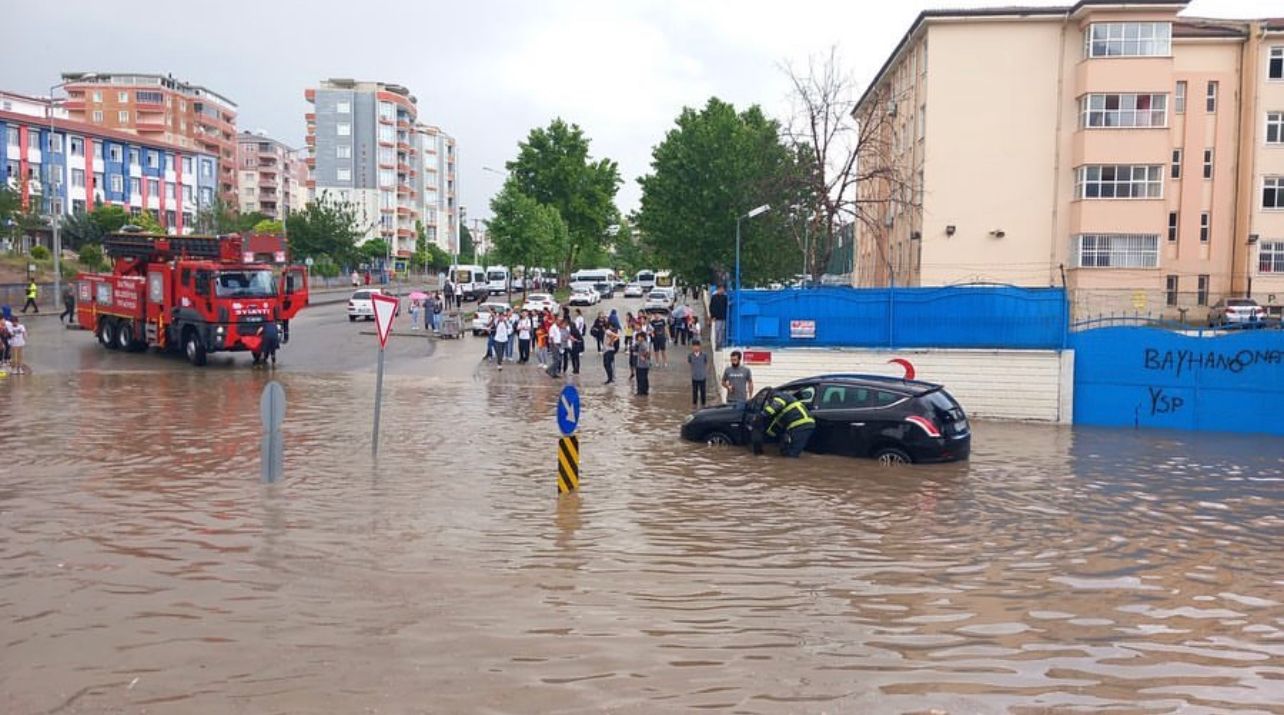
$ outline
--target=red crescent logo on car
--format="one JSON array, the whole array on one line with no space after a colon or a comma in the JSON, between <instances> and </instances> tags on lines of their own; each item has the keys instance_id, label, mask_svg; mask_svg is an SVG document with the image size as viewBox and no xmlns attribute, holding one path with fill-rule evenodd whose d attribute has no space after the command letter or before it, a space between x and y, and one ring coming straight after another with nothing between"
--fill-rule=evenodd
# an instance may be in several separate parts
<instances>
[{"instance_id":1,"label":"red crescent logo on car","mask_svg":"<svg viewBox=\"0 0 1284 715\"><path fill-rule=\"evenodd\" d=\"M897 364L902 366L905 372L904 379L909 380L914 379L916 375L915 369L911 362L906 359L898 358L894 358L887 361L890 364Z\"/></svg>"}]
</instances>

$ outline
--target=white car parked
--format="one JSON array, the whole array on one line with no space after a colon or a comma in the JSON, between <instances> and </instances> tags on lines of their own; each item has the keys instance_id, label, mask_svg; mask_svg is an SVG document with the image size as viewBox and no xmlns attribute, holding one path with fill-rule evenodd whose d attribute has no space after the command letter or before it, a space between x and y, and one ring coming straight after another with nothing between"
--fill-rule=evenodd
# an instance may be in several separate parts
<instances>
[{"instance_id":1,"label":"white car parked","mask_svg":"<svg viewBox=\"0 0 1284 715\"><path fill-rule=\"evenodd\" d=\"M547 309L551 312L555 313L559 310L559 306L550 294L542 293L530 293L522 306L522 310L537 312Z\"/></svg>"},{"instance_id":2,"label":"white car parked","mask_svg":"<svg viewBox=\"0 0 1284 715\"><path fill-rule=\"evenodd\" d=\"M363 288L354 292L347 303L347 314L350 322L354 322L359 318L374 320L373 301L370 294L383 294L384 290L377 288ZM399 315L401 309L399 304L393 315Z\"/></svg>"},{"instance_id":3,"label":"white car parked","mask_svg":"<svg viewBox=\"0 0 1284 715\"><path fill-rule=\"evenodd\" d=\"M591 306L600 302L600 294L592 288L586 287L579 287L574 288L568 300L569 305Z\"/></svg>"},{"instance_id":4,"label":"white car parked","mask_svg":"<svg viewBox=\"0 0 1284 715\"><path fill-rule=\"evenodd\" d=\"M626 285L623 292L623 297L628 298L641 298L645 296L645 291L643 287L640 283L632 282Z\"/></svg>"},{"instance_id":5,"label":"white car parked","mask_svg":"<svg viewBox=\"0 0 1284 715\"><path fill-rule=\"evenodd\" d=\"M500 302L484 302L478 306L477 311L473 319L471 328L474 335L478 336L486 334L489 328L491 316L497 313L501 313L510 307L508 304Z\"/></svg>"}]
</instances>

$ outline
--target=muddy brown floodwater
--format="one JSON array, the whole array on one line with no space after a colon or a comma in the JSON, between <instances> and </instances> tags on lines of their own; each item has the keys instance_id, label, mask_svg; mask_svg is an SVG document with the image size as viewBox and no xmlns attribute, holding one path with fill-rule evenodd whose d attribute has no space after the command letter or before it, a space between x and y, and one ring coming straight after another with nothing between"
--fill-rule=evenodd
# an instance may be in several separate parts
<instances>
[{"instance_id":1,"label":"muddy brown floodwater","mask_svg":"<svg viewBox=\"0 0 1284 715\"><path fill-rule=\"evenodd\" d=\"M0 712L290 713L821 712L1284 712L1284 449L1273 439L979 423L970 464L891 470L849 459L808 456L798 463L677 441L686 395L676 379L644 403L586 373L582 493L558 500L554 486L554 382L518 367L453 379L397 373L388 378L380 459L369 458L370 373L277 372L288 393L285 481L268 487L258 480L258 397L263 371L186 369L41 373L0 386ZM451 359L475 361L477 341L464 341Z\"/></svg>"}]
</instances>

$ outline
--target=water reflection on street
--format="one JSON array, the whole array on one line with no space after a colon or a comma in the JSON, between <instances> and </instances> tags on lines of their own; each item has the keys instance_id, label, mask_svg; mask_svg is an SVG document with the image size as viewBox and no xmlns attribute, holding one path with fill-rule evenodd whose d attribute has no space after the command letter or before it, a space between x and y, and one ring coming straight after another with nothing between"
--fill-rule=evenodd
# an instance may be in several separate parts
<instances>
[{"instance_id":1,"label":"water reflection on street","mask_svg":"<svg viewBox=\"0 0 1284 715\"><path fill-rule=\"evenodd\" d=\"M886 471L866 462L809 455L798 463L676 441L685 396L675 389L643 402L595 381L585 389L583 492L556 498L553 410L557 383L515 370L452 381L397 374L388 379L380 459L370 459L371 375L277 373L288 393L285 481L260 484L258 398L265 372L176 370L38 374L0 391L0 426L6 456L0 486L0 618L4 635L0 704L5 712L156 710L182 712L660 712L703 708L733 712L1035 711L1039 708L1280 712L1284 687L1284 448L1270 439L979 423L971 463Z\"/></svg>"}]
</instances>

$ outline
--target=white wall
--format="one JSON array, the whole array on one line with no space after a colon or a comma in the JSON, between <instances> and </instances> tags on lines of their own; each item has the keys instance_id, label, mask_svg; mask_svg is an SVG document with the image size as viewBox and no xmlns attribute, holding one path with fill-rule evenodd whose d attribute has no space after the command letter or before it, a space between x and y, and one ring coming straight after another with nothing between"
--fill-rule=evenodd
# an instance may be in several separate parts
<instances>
[{"instance_id":1,"label":"white wall","mask_svg":"<svg viewBox=\"0 0 1284 715\"><path fill-rule=\"evenodd\" d=\"M972 417L1069 423L1072 418L1074 351L921 349L899 350L789 348L772 350L771 365L751 365L756 389L818 374L847 372L901 376L904 372L900 365L887 363L894 358L906 359L914 365L917 379L943 384ZM729 363L729 350L720 350L715 363L719 371Z\"/></svg>"}]
</instances>

